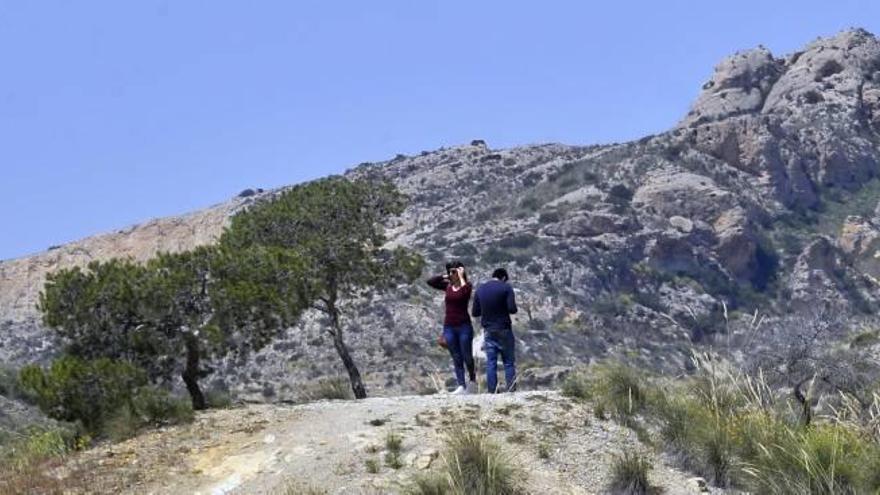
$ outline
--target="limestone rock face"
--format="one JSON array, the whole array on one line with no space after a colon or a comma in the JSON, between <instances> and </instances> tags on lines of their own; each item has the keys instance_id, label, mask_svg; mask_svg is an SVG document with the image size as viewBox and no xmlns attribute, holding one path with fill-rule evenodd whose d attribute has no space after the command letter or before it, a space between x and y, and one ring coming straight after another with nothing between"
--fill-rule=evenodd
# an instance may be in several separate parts
<instances>
[{"instance_id":1,"label":"limestone rock face","mask_svg":"<svg viewBox=\"0 0 880 495\"><path fill-rule=\"evenodd\" d=\"M712 219L736 204L736 198L728 191L718 186L712 178L694 173L668 170L660 170L649 174L644 183L633 195L633 204L638 207L665 217L678 216L702 219Z\"/></svg>"},{"instance_id":2,"label":"limestone rock face","mask_svg":"<svg viewBox=\"0 0 880 495\"><path fill-rule=\"evenodd\" d=\"M880 226L874 221L857 216L849 216L842 227L837 242L838 246L850 263L856 270L869 278L880 288Z\"/></svg>"},{"instance_id":3,"label":"limestone rock face","mask_svg":"<svg viewBox=\"0 0 880 495\"><path fill-rule=\"evenodd\" d=\"M854 108L858 106L861 92L866 82L871 81L880 61L880 42L871 34L863 30L856 29L843 32L831 38L821 38L810 44L801 52L793 55L786 61L785 70L773 86L768 95L762 111L766 113L796 111L797 107L834 104Z\"/></svg>"},{"instance_id":4,"label":"limestone rock face","mask_svg":"<svg viewBox=\"0 0 880 495\"><path fill-rule=\"evenodd\" d=\"M797 259L791 278L790 285L792 292L792 299L806 306L820 302L829 304L833 306L844 306L846 301L836 288L836 274L841 268L840 252L836 248L831 240L826 237L820 237L808 245Z\"/></svg>"},{"instance_id":5,"label":"limestone rock face","mask_svg":"<svg viewBox=\"0 0 880 495\"><path fill-rule=\"evenodd\" d=\"M703 91L682 123L684 125L716 120L745 113L760 111L767 95L783 72L784 62L776 59L766 48L760 47L755 49L744 51L727 58L716 67L713 76L703 87Z\"/></svg>"},{"instance_id":6,"label":"limestone rock face","mask_svg":"<svg viewBox=\"0 0 880 495\"><path fill-rule=\"evenodd\" d=\"M545 233L550 236L561 237L567 237L571 236L580 237L593 237L608 233L620 233L633 230L636 224L632 219L608 212L589 212L581 214L563 222L549 226L545 229Z\"/></svg>"},{"instance_id":7,"label":"limestone rock face","mask_svg":"<svg viewBox=\"0 0 880 495\"><path fill-rule=\"evenodd\" d=\"M757 239L745 210L737 207L721 214L713 225L718 241L715 250L719 257L719 261L736 277L740 280L746 281L751 280L759 269L757 261Z\"/></svg>"}]
</instances>

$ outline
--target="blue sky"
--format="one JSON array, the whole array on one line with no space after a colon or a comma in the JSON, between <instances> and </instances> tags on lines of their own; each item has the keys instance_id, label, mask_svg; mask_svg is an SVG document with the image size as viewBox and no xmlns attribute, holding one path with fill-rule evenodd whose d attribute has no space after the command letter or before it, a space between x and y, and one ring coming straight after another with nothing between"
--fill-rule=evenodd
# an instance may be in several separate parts
<instances>
[{"instance_id":1,"label":"blue sky","mask_svg":"<svg viewBox=\"0 0 880 495\"><path fill-rule=\"evenodd\" d=\"M161 216L185 212L218 203L249 187L275 187L343 171L356 164L485 138L492 148L551 141L584 144L627 140L670 128L684 113L717 62L734 51L763 44L779 55L798 49L812 39L856 25L880 34L880 1L751 1L726 2L644 1L348 1L14 1L0 0L0 226L0 260L20 256L58 244Z\"/></svg>"}]
</instances>

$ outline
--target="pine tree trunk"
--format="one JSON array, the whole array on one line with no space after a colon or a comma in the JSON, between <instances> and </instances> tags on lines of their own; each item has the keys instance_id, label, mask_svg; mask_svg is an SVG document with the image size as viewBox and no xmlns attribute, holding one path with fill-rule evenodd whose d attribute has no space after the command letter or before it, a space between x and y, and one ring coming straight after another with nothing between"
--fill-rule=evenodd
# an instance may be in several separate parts
<instances>
[{"instance_id":1,"label":"pine tree trunk","mask_svg":"<svg viewBox=\"0 0 880 495\"><path fill-rule=\"evenodd\" d=\"M359 371L343 339L343 330L340 324L339 314L338 310L333 302L328 302L327 308L331 322L332 330L332 334L334 346L345 367L350 379L352 390L356 399L363 399L368 396Z\"/></svg>"},{"instance_id":2,"label":"pine tree trunk","mask_svg":"<svg viewBox=\"0 0 880 495\"><path fill-rule=\"evenodd\" d=\"M195 337L187 336L185 341L186 349L186 363L185 368L181 375L191 398L192 406L194 410L202 410L207 409L207 405L206 400L198 384L199 371L198 370L200 357L198 349L198 344Z\"/></svg>"}]
</instances>

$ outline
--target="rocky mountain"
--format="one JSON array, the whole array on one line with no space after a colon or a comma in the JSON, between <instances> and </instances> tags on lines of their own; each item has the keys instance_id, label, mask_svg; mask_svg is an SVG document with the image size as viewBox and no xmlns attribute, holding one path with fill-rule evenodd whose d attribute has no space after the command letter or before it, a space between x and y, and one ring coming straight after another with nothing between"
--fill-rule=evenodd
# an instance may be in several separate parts
<instances>
[{"instance_id":1,"label":"rocky mountain","mask_svg":"<svg viewBox=\"0 0 880 495\"><path fill-rule=\"evenodd\" d=\"M475 280L485 280L496 265L509 268L523 309L513 323L520 339L520 362L526 383L546 386L563 367L614 354L657 370L686 370L693 348L723 345L734 359L771 342L771 336L805 313L823 309L854 323L870 320L878 305L880 226L880 39L857 28L812 42L801 51L779 59L763 47L740 52L719 63L686 117L669 131L632 142L597 146L541 145L495 150L482 141L355 167L347 176L377 175L391 179L412 199L406 212L387 226L391 243L411 246L424 254L434 272L448 259L463 259ZM84 240L32 256L0 263L0 360L14 366L45 357L55 348L33 307L47 271L112 256L148 257L156 251L183 249L215 239L229 215L270 193L256 193L186 216L155 221L123 231ZM429 376L448 367L448 356L433 344L439 330L441 297L424 285L412 285L375 301L350 301L349 340L374 395L424 388ZM322 320L308 314L300 325L248 361L214 363L213 387L232 390L251 400L294 400L313 378L341 372L335 354L320 332Z\"/></svg>"}]
</instances>

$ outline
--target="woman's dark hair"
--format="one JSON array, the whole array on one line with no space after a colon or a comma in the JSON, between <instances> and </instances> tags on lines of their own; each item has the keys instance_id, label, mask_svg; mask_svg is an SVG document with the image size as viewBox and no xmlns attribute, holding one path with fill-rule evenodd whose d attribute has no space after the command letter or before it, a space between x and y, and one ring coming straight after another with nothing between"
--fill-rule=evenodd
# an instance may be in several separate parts
<instances>
[{"instance_id":1,"label":"woman's dark hair","mask_svg":"<svg viewBox=\"0 0 880 495\"><path fill-rule=\"evenodd\" d=\"M463 268L466 266L460 261L455 261L446 263L446 269L448 275L454 270L458 268ZM465 270L463 274L464 282L467 283L468 279L466 271Z\"/></svg>"},{"instance_id":2,"label":"woman's dark hair","mask_svg":"<svg viewBox=\"0 0 880 495\"><path fill-rule=\"evenodd\" d=\"M492 277L505 282L509 280L508 272L503 268L498 268L493 271L492 276Z\"/></svg>"}]
</instances>

